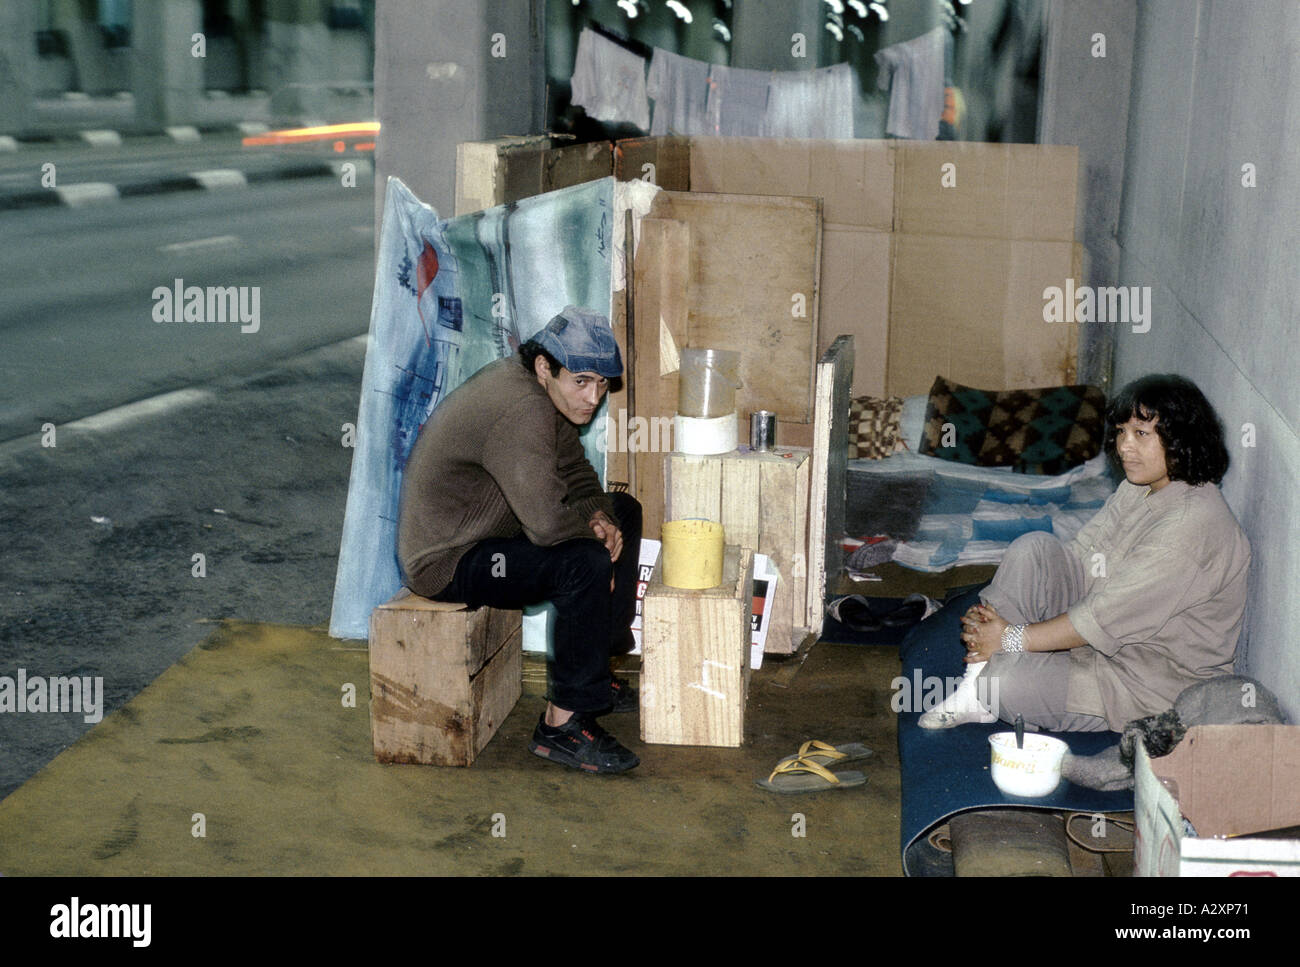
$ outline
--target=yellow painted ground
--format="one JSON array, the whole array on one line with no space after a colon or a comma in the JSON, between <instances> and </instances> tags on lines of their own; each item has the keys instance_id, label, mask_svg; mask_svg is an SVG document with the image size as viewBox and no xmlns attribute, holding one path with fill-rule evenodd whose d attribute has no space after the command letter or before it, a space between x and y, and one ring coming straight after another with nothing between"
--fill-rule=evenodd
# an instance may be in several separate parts
<instances>
[{"instance_id":1,"label":"yellow painted ground","mask_svg":"<svg viewBox=\"0 0 1300 967\"><path fill-rule=\"evenodd\" d=\"M642 758L642 766L622 777L581 775L536 758L525 747L543 702L532 686L471 769L377 765L370 751L367 658L363 643L338 642L317 629L231 622L0 804L0 874L14 875L519 874L899 875L899 763L887 685L899 667L894 649L817 645L796 675L791 665L767 667L753 678L745 747L738 750L646 746L638 741L636 715L609 715L602 723ZM752 785L806 738L864 742L877 754L858 767L870 777L867 788L779 798ZM355 707L344 706L344 685L355 685ZM806 836L792 836L801 813Z\"/></svg>"}]
</instances>

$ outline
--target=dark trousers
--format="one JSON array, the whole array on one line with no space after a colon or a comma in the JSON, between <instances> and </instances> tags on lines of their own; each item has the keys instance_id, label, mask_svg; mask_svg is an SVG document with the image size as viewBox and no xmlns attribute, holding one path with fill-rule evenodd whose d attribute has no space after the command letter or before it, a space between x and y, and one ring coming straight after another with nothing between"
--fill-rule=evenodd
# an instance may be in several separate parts
<instances>
[{"instance_id":1,"label":"dark trousers","mask_svg":"<svg viewBox=\"0 0 1300 967\"><path fill-rule=\"evenodd\" d=\"M595 538L569 540L551 547L536 546L523 537L480 541L461 558L451 582L435 599L463 603L472 608L486 606L512 610L549 601L556 609L553 650L548 662L551 702L561 709L592 713L609 707L611 698L610 656L628 653L634 644L630 629L635 613L642 512L639 502L628 494L611 494L624 542L618 562L611 562L607 548ZM610 590L611 574L615 590Z\"/></svg>"}]
</instances>

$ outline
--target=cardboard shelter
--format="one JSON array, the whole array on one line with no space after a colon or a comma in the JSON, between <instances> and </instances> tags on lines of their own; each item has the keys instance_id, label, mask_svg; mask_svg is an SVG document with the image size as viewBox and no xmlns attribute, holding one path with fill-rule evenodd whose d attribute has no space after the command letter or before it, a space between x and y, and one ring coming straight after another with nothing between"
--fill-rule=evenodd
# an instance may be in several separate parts
<instances>
[{"instance_id":1,"label":"cardboard shelter","mask_svg":"<svg viewBox=\"0 0 1300 967\"><path fill-rule=\"evenodd\" d=\"M501 139L459 146L455 208L458 214L611 174L621 180L644 178L670 191L820 198L823 220L818 285L818 356L842 333L855 336L855 395L910 395L928 392L935 375L993 390L1069 384L1076 381L1079 324L1043 322L1044 290L1081 277L1081 248L1075 241L1079 149L1074 146L854 140L850 141L673 136L569 146L544 137Z\"/></svg>"},{"instance_id":2,"label":"cardboard shelter","mask_svg":"<svg viewBox=\"0 0 1300 967\"><path fill-rule=\"evenodd\" d=\"M1044 322L1045 291L1079 277L1081 250L1074 240L1079 150L1065 146L667 136L575 145L537 135L459 145L455 207L458 215L598 178L650 181L661 190L636 219L633 267L614 296L612 324L627 353L635 402L626 386L609 396L610 439L617 439L619 412L649 419L670 417L676 408L677 354L686 347L741 350L743 387L736 400L740 418L759 408L779 413L778 443L813 450L808 528L806 631L820 632L826 582L840 569L838 538L843 526L847 405L853 395L911 395L928 393L936 375L991 390L1070 384L1076 380L1078 325ZM627 481L645 509L645 533L656 533L664 514L664 464L661 454L609 452L609 479ZM629 302L634 331L626 329Z\"/></svg>"}]
</instances>

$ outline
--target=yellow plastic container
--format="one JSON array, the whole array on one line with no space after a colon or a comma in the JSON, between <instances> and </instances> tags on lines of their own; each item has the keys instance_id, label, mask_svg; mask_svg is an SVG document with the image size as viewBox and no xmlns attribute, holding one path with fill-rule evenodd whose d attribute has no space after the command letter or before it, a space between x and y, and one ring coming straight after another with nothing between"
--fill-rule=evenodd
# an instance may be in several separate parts
<instances>
[{"instance_id":1,"label":"yellow plastic container","mask_svg":"<svg viewBox=\"0 0 1300 967\"><path fill-rule=\"evenodd\" d=\"M724 546L724 529L721 524L701 519L685 519L665 522L661 529L663 560L662 581L667 586L685 589L706 589L718 586L722 581Z\"/></svg>"}]
</instances>

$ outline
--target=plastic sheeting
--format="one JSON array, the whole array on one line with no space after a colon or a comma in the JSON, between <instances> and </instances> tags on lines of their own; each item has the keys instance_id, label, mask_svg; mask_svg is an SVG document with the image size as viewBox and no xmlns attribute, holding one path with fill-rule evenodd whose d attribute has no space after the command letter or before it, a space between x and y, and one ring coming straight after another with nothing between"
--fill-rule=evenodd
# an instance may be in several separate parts
<instances>
[{"instance_id":1,"label":"plastic sheeting","mask_svg":"<svg viewBox=\"0 0 1300 967\"><path fill-rule=\"evenodd\" d=\"M366 638L370 611L402 586L395 554L397 513L402 470L420 427L437 403L480 367L513 352L568 303L610 315L614 179L607 178L448 220L417 198L398 178L388 180L354 453L329 632L340 638ZM583 432L584 448L598 473L604 473L604 418L600 413Z\"/></svg>"}]
</instances>

